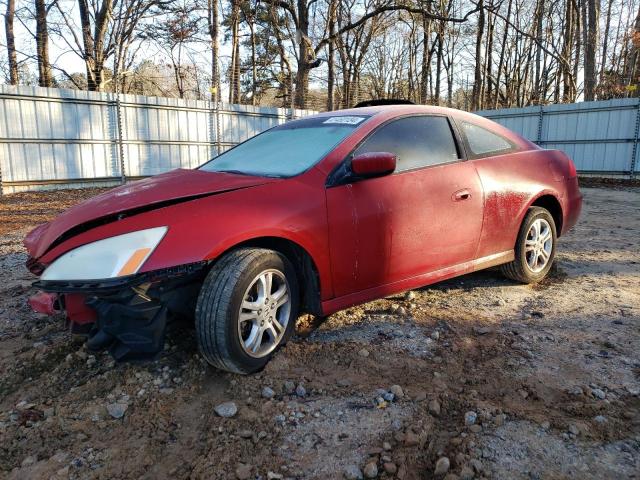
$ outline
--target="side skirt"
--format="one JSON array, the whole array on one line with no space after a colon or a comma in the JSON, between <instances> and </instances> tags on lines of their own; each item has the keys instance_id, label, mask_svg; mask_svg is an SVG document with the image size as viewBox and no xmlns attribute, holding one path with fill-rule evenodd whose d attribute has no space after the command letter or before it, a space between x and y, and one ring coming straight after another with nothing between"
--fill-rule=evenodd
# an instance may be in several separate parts
<instances>
[{"instance_id":1,"label":"side skirt","mask_svg":"<svg viewBox=\"0 0 640 480\"><path fill-rule=\"evenodd\" d=\"M513 261L515 257L514 250L509 250L452 266L395 282L371 288L332 299L322 302L323 315L327 316L340 310L397 293L419 287L425 286L465 274L481 270Z\"/></svg>"}]
</instances>

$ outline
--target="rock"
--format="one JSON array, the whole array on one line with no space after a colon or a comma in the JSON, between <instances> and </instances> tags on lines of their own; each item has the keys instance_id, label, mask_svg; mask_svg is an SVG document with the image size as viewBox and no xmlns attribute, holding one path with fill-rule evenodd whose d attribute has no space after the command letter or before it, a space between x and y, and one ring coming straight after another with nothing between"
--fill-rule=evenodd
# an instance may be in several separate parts
<instances>
[{"instance_id":1,"label":"rock","mask_svg":"<svg viewBox=\"0 0 640 480\"><path fill-rule=\"evenodd\" d=\"M434 475L436 476L440 476L445 475L448 471L450 467L450 462L449 458L445 457L440 457L437 461L435 466Z\"/></svg>"},{"instance_id":2,"label":"rock","mask_svg":"<svg viewBox=\"0 0 640 480\"><path fill-rule=\"evenodd\" d=\"M403 398L404 396L404 392L401 386L397 385L392 385L389 390L395 397L399 398Z\"/></svg>"},{"instance_id":3,"label":"rock","mask_svg":"<svg viewBox=\"0 0 640 480\"><path fill-rule=\"evenodd\" d=\"M405 307L400 306L397 311L398 314L401 315L406 315L407 311Z\"/></svg>"},{"instance_id":4,"label":"rock","mask_svg":"<svg viewBox=\"0 0 640 480\"><path fill-rule=\"evenodd\" d=\"M18 411L24 411L32 409L36 406L34 403L29 403L23 400L16 405L16 407Z\"/></svg>"},{"instance_id":5,"label":"rock","mask_svg":"<svg viewBox=\"0 0 640 480\"><path fill-rule=\"evenodd\" d=\"M262 398L268 399L272 399L275 395L275 391L269 387L267 386L266 386L262 388L261 394Z\"/></svg>"},{"instance_id":6,"label":"rock","mask_svg":"<svg viewBox=\"0 0 640 480\"><path fill-rule=\"evenodd\" d=\"M365 465L365 466L363 470L365 478L367 478L372 479L377 477L378 475L378 470L377 466L375 462L370 462Z\"/></svg>"},{"instance_id":7,"label":"rock","mask_svg":"<svg viewBox=\"0 0 640 480\"><path fill-rule=\"evenodd\" d=\"M383 399L387 402L393 402L395 398L395 396L393 393L389 392L385 392L382 396Z\"/></svg>"},{"instance_id":8,"label":"rock","mask_svg":"<svg viewBox=\"0 0 640 480\"><path fill-rule=\"evenodd\" d=\"M434 399L430 401L428 405L428 412L435 416L439 416L441 412L441 407L440 402L436 399Z\"/></svg>"},{"instance_id":9,"label":"rock","mask_svg":"<svg viewBox=\"0 0 640 480\"><path fill-rule=\"evenodd\" d=\"M270 471L267 474L267 479L270 480L281 480L284 478L282 474L277 473Z\"/></svg>"},{"instance_id":10,"label":"rock","mask_svg":"<svg viewBox=\"0 0 640 480\"><path fill-rule=\"evenodd\" d=\"M283 424L286 422L286 418L285 415L281 414L274 416L274 419L277 424Z\"/></svg>"},{"instance_id":11,"label":"rock","mask_svg":"<svg viewBox=\"0 0 640 480\"><path fill-rule=\"evenodd\" d=\"M578 435L580 434L580 430L578 426L574 424L570 424L568 429L569 433L570 433L577 436Z\"/></svg>"},{"instance_id":12,"label":"rock","mask_svg":"<svg viewBox=\"0 0 640 480\"><path fill-rule=\"evenodd\" d=\"M404 297L406 301L411 301L415 299L416 299L416 293L413 291L409 291L405 293L405 297Z\"/></svg>"},{"instance_id":13,"label":"rock","mask_svg":"<svg viewBox=\"0 0 640 480\"><path fill-rule=\"evenodd\" d=\"M300 384L296 387L295 392L298 397L305 397L307 392L306 391L305 387L301 384Z\"/></svg>"},{"instance_id":14,"label":"rock","mask_svg":"<svg viewBox=\"0 0 640 480\"><path fill-rule=\"evenodd\" d=\"M506 415L504 414L499 414L494 418L494 422L497 427L501 426L505 423L506 419Z\"/></svg>"},{"instance_id":15,"label":"rock","mask_svg":"<svg viewBox=\"0 0 640 480\"><path fill-rule=\"evenodd\" d=\"M287 394L292 394L295 392L296 386L294 382L289 380L284 382L284 392Z\"/></svg>"},{"instance_id":16,"label":"rock","mask_svg":"<svg viewBox=\"0 0 640 480\"><path fill-rule=\"evenodd\" d=\"M478 424L474 424L474 425L469 426L469 430L473 433L479 433L482 431L482 427Z\"/></svg>"},{"instance_id":17,"label":"rock","mask_svg":"<svg viewBox=\"0 0 640 480\"><path fill-rule=\"evenodd\" d=\"M252 466L250 465L243 464L239 464L235 472L236 478L239 480L247 480L251 478L251 476Z\"/></svg>"},{"instance_id":18,"label":"rock","mask_svg":"<svg viewBox=\"0 0 640 480\"><path fill-rule=\"evenodd\" d=\"M591 390L591 392L593 395L595 397L601 400L603 400L606 398L606 394L603 390L598 388L595 388Z\"/></svg>"},{"instance_id":19,"label":"rock","mask_svg":"<svg viewBox=\"0 0 640 480\"><path fill-rule=\"evenodd\" d=\"M419 436L412 432L413 431L408 430L405 434L404 439L404 444L407 446L414 446L418 445L419 441Z\"/></svg>"},{"instance_id":20,"label":"rock","mask_svg":"<svg viewBox=\"0 0 640 480\"><path fill-rule=\"evenodd\" d=\"M37 462L37 458L34 456L26 456L21 463L21 467L28 467L33 465Z\"/></svg>"},{"instance_id":21,"label":"rock","mask_svg":"<svg viewBox=\"0 0 640 480\"><path fill-rule=\"evenodd\" d=\"M253 437L253 431L249 430L243 430L237 433L240 438L246 439L249 439Z\"/></svg>"},{"instance_id":22,"label":"rock","mask_svg":"<svg viewBox=\"0 0 640 480\"><path fill-rule=\"evenodd\" d=\"M467 466L466 466L461 469L459 477L462 480L469 480L473 479L474 475L474 473L473 469Z\"/></svg>"},{"instance_id":23,"label":"rock","mask_svg":"<svg viewBox=\"0 0 640 480\"><path fill-rule=\"evenodd\" d=\"M348 387L352 385L352 381L348 379L341 379L337 381L337 385L341 387Z\"/></svg>"},{"instance_id":24,"label":"rock","mask_svg":"<svg viewBox=\"0 0 640 480\"><path fill-rule=\"evenodd\" d=\"M548 430L550 427L551 426L549 421L545 421L540 424L540 425L543 430Z\"/></svg>"},{"instance_id":25,"label":"rock","mask_svg":"<svg viewBox=\"0 0 640 480\"><path fill-rule=\"evenodd\" d=\"M425 390L420 390L414 393L413 400L416 402L420 402L426 400L427 395Z\"/></svg>"},{"instance_id":26,"label":"rock","mask_svg":"<svg viewBox=\"0 0 640 480\"><path fill-rule=\"evenodd\" d=\"M437 341L438 340L440 339L440 333L436 330L431 333L430 338Z\"/></svg>"},{"instance_id":27,"label":"rock","mask_svg":"<svg viewBox=\"0 0 640 480\"><path fill-rule=\"evenodd\" d=\"M468 426L475 424L475 423L477 419L477 413L473 411L469 411L465 413L464 418L465 425Z\"/></svg>"},{"instance_id":28,"label":"rock","mask_svg":"<svg viewBox=\"0 0 640 480\"><path fill-rule=\"evenodd\" d=\"M474 327L473 330L475 334L480 335L484 335L488 334L492 332L492 329L488 327Z\"/></svg>"},{"instance_id":29,"label":"rock","mask_svg":"<svg viewBox=\"0 0 640 480\"><path fill-rule=\"evenodd\" d=\"M344 472L344 478L347 480L363 480L363 475L359 467L355 465L350 465L348 466L347 466Z\"/></svg>"},{"instance_id":30,"label":"rock","mask_svg":"<svg viewBox=\"0 0 640 480\"><path fill-rule=\"evenodd\" d=\"M359 349L358 354L360 356L366 358L370 355L369 351L366 349L364 348L360 350Z\"/></svg>"},{"instance_id":31,"label":"rock","mask_svg":"<svg viewBox=\"0 0 640 480\"><path fill-rule=\"evenodd\" d=\"M470 465L476 473L480 473L481 472L483 468L482 464L479 460L475 459L472 459L469 463L471 464Z\"/></svg>"},{"instance_id":32,"label":"rock","mask_svg":"<svg viewBox=\"0 0 640 480\"><path fill-rule=\"evenodd\" d=\"M218 405L214 408L215 413L219 416L225 418L230 418L234 417L237 413L238 410L235 402L225 402Z\"/></svg>"},{"instance_id":33,"label":"rock","mask_svg":"<svg viewBox=\"0 0 640 480\"><path fill-rule=\"evenodd\" d=\"M597 423L602 424L606 423L607 421L606 417L602 415L597 415L599 416L594 417L594 421Z\"/></svg>"},{"instance_id":34,"label":"rock","mask_svg":"<svg viewBox=\"0 0 640 480\"><path fill-rule=\"evenodd\" d=\"M397 467L394 463L390 462L386 462L383 464L383 468L386 473L390 475L395 475L397 471Z\"/></svg>"},{"instance_id":35,"label":"rock","mask_svg":"<svg viewBox=\"0 0 640 480\"><path fill-rule=\"evenodd\" d=\"M108 404L106 407L107 411L112 418L118 419L123 418L128 408L128 403L117 402L116 403Z\"/></svg>"},{"instance_id":36,"label":"rock","mask_svg":"<svg viewBox=\"0 0 640 480\"><path fill-rule=\"evenodd\" d=\"M390 443L388 442L383 442L383 447L382 445L383 450L388 451L392 450L392 447Z\"/></svg>"}]
</instances>

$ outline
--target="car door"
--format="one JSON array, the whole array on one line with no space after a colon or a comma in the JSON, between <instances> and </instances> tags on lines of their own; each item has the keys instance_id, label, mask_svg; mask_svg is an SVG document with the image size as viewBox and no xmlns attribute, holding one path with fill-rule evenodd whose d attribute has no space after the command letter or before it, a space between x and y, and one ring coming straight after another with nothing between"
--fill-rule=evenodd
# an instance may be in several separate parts
<instances>
[{"instance_id":1,"label":"car door","mask_svg":"<svg viewBox=\"0 0 640 480\"><path fill-rule=\"evenodd\" d=\"M349 162L354 155L370 152L391 152L398 156L396 171L390 175L347 183L329 183L326 190L334 295L340 296L399 281L468 261L474 258L482 226L483 208L482 188L473 163L462 160L449 119L442 115L418 115L399 118L382 125L366 138L345 161Z\"/></svg>"}]
</instances>

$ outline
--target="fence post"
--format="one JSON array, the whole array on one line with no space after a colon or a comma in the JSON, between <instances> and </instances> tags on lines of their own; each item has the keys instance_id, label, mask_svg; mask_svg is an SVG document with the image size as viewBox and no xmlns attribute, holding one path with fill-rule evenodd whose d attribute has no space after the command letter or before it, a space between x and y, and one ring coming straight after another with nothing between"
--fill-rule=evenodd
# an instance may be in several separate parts
<instances>
[{"instance_id":1,"label":"fence post","mask_svg":"<svg viewBox=\"0 0 640 480\"><path fill-rule=\"evenodd\" d=\"M538 118L537 135L536 143L539 147L542 140L543 117L544 115L544 106L541 104L539 108Z\"/></svg>"},{"instance_id":2,"label":"fence post","mask_svg":"<svg viewBox=\"0 0 640 480\"><path fill-rule=\"evenodd\" d=\"M125 161L123 139L122 118L120 95L118 90L116 87L116 113L117 135L117 142L119 159L121 171L121 183L125 184L126 182Z\"/></svg>"},{"instance_id":3,"label":"fence post","mask_svg":"<svg viewBox=\"0 0 640 480\"><path fill-rule=\"evenodd\" d=\"M630 178L634 179L636 175L636 161L638 150L638 144L640 136L640 96L638 99L636 119L635 126L634 139L634 143L632 148L632 152L630 172Z\"/></svg>"}]
</instances>

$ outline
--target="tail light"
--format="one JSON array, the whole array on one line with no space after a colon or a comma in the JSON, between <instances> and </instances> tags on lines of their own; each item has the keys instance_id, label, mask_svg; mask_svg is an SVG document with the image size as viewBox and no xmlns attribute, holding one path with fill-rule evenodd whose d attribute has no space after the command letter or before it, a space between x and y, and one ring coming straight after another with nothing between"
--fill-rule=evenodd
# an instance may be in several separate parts
<instances>
[{"instance_id":1,"label":"tail light","mask_svg":"<svg viewBox=\"0 0 640 480\"><path fill-rule=\"evenodd\" d=\"M568 178L572 179L577 177L577 171L574 162L570 159L568 159L568 167L569 171L568 174Z\"/></svg>"}]
</instances>

